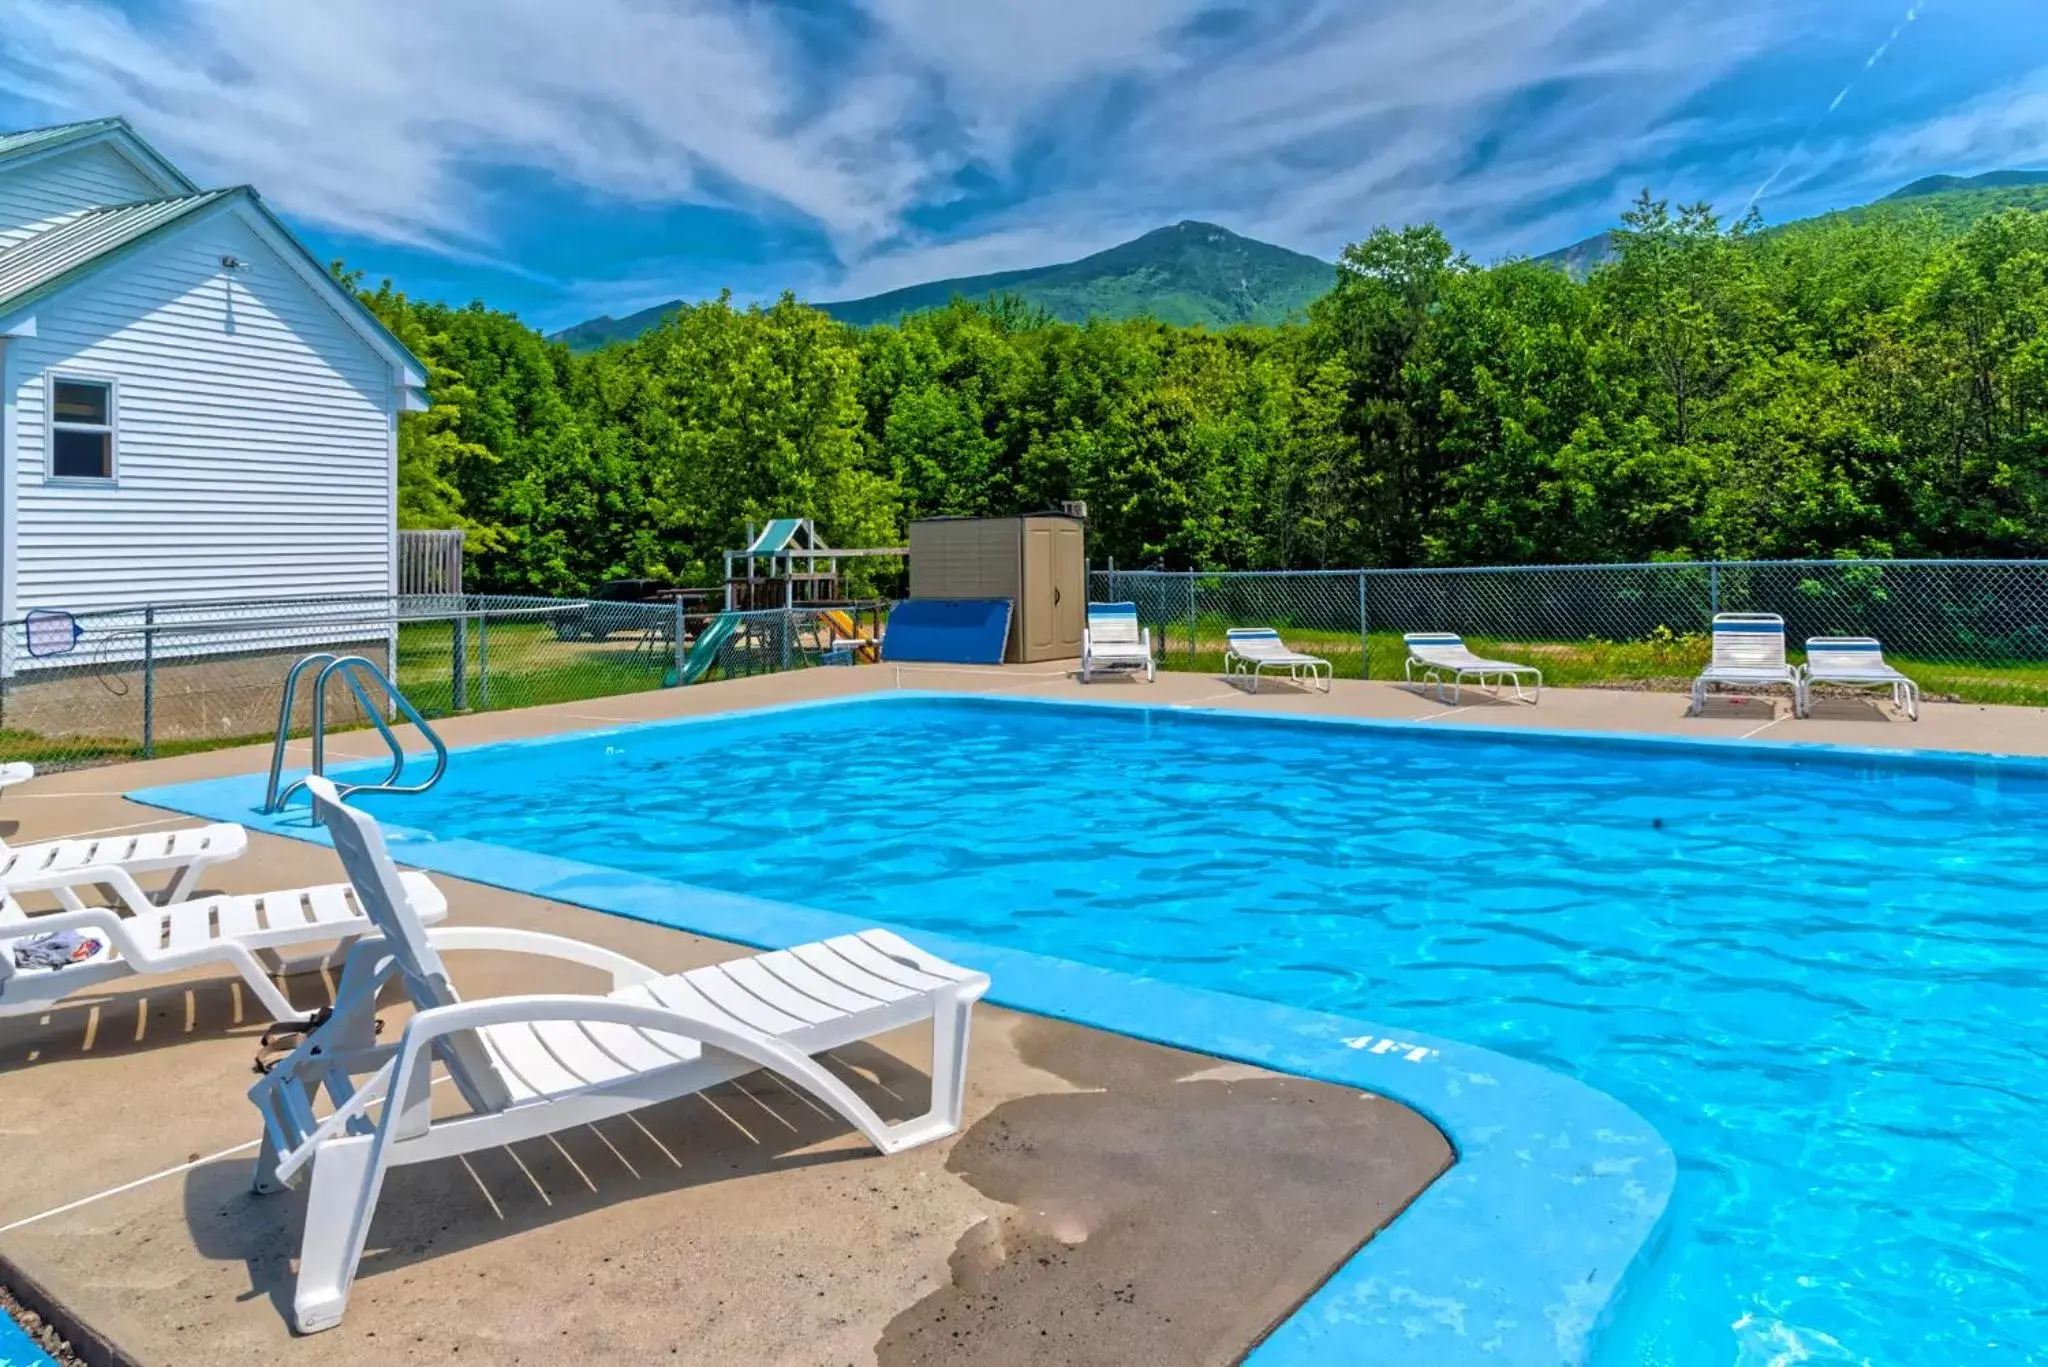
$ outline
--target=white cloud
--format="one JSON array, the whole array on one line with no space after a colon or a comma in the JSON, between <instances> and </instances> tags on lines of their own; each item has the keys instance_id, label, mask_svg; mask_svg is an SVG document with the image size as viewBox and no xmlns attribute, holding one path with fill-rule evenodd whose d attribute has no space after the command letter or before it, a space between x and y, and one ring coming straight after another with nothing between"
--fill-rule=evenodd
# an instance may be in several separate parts
<instances>
[{"instance_id":1,"label":"white cloud","mask_svg":"<svg viewBox=\"0 0 2048 1367\"><path fill-rule=\"evenodd\" d=\"M1860 158L1871 176L1913 178L1939 171L1967 174L1997 169L2048 165L2048 65L2023 78L1919 124L1872 139ZM1837 146L1838 156L1852 150Z\"/></svg>"},{"instance_id":2,"label":"white cloud","mask_svg":"<svg viewBox=\"0 0 2048 1367\"><path fill-rule=\"evenodd\" d=\"M1888 193L1911 181L1937 174L1971 175L2001 169L2048 167L2048 64L2006 84L1943 108L1914 122L1875 132L1844 133L1811 142L1786 165L1766 206L1776 219L1814 212Z\"/></svg>"},{"instance_id":3,"label":"white cloud","mask_svg":"<svg viewBox=\"0 0 2048 1367\"><path fill-rule=\"evenodd\" d=\"M1430 4L1357 13L1351 6L1320 5L1309 21L1236 59L1201 85L1176 89L1147 114L1146 165L1155 175L1197 180L1207 166L1226 165L1262 224L1305 237L1352 234L1385 219L1508 214L1524 203L1624 170L1642 155L1680 103L1749 55L1774 32L1766 5L1675 0L1652 7L1621 0L1436 0ZM1469 171L1465 162L1484 145L1485 168Z\"/></svg>"},{"instance_id":4,"label":"white cloud","mask_svg":"<svg viewBox=\"0 0 2048 1367\"><path fill-rule=\"evenodd\" d=\"M315 6L262 0L186 0L171 22L146 27L99 0L12 0L0 47L6 66L60 92L69 113L127 112L172 155L210 177L253 181L296 215L380 238L429 243L492 236L472 180L478 166L504 164L538 169L602 194L665 202L775 201L816 219L855 246L891 226L924 175L897 137L910 90L887 76L853 81L822 115L797 121L800 67L771 22L714 0L658 6L636 0L434 0L326 0Z\"/></svg>"},{"instance_id":5,"label":"white cloud","mask_svg":"<svg viewBox=\"0 0 2048 1367\"><path fill-rule=\"evenodd\" d=\"M990 159L1008 154L1023 122L1082 83L1101 78L1159 77L1174 68L1173 37L1206 7L1205 0L977 0L860 0L861 8L883 29L890 59L935 82L947 113L957 122L970 154Z\"/></svg>"},{"instance_id":6,"label":"white cloud","mask_svg":"<svg viewBox=\"0 0 2048 1367\"><path fill-rule=\"evenodd\" d=\"M1432 0L1430 4L1363 6L1327 0L1289 0L1268 7L1265 21L1210 45L1182 43L1171 61L1136 43L1134 116L1105 141L1085 119L1067 132L1076 151L1086 141L1090 172L987 222L985 238L947 243L947 256L990 271L1083 253L1137 229L1182 217L1215 218L1235 229L1329 255L1379 224L1435 219L1484 252L1555 247L1563 219L1541 205L1561 193L1590 188L1618 207L1694 127L1679 114L1687 100L1812 17L1810 6L1761 0L1676 0L1652 8L1632 0ZM943 274L919 248L893 245L889 258L855 264L848 293ZM1066 227L1071 250L1047 253L1042 224ZM1034 111L1042 137L1060 111L1045 100ZM1483 170L1467 164L1485 144Z\"/></svg>"},{"instance_id":7,"label":"white cloud","mask_svg":"<svg viewBox=\"0 0 2048 1367\"><path fill-rule=\"evenodd\" d=\"M1496 242L1516 240L1525 206L1582 186L1605 187L1666 147L1684 101L1814 14L1819 0L1001 0L854 0L866 25L828 60L804 46L787 8L738 0L381 0L175 0L153 21L127 16L113 0L9 0L0 38L0 83L66 117L120 111L203 180L252 182L295 217L374 238L488 256L498 236L481 176L495 165L537 170L604 197L777 209L818 223L845 264L837 289L815 279L815 294L858 294L951 272L994 270L1078 255L1168 220L1199 216L1324 253L1380 222L1434 216ZM1028 175L1029 201L940 234L913 230L913 209L945 200L968 169L1000 185ZM577 290L624 300L624 280Z\"/></svg>"}]
</instances>

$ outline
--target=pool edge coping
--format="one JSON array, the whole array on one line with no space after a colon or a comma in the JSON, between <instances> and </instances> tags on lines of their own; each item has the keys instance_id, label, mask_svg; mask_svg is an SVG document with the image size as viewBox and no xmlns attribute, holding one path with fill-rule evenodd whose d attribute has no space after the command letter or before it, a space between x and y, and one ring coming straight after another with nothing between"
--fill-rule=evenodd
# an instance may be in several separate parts
<instances>
[{"instance_id":1,"label":"pool edge coping","mask_svg":"<svg viewBox=\"0 0 2048 1367\"><path fill-rule=\"evenodd\" d=\"M901 926L890 926L939 952L991 972L991 1003L1389 1097L1427 1117L1451 1141L1455 1161L1250 1350L1245 1360L1262 1367L1317 1363L1335 1348L1371 1354L1431 1352L1440 1363L1583 1363L1604 1324L1653 1256L1676 1181L1676 1156L1653 1126L1616 1098L1566 1075L1480 1047L1349 1017L1288 1006ZM406 863L475 882L745 945L772 948L889 923L634 874L480 841L417 839L392 822L394 853ZM470 754L898 699L1245 718L1248 714L1211 707L1008 697L943 691L895 690L565 731L461 747ZM235 797L260 797L264 775L251 773L136 790L133 801L322 845L328 838L295 813L266 818ZM1252 720L1367 726L1483 738L1549 737L1747 749L1783 754L1783 744L1467 726L1448 732L1412 721L1251 713ZM694 908L686 918L668 910L680 899ZM1860 754L1851 747L1810 745L1811 749Z\"/></svg>"},{"instance_id":2,"label":"pool edge coping","mask_svg":"<svg viewBox=\"0 0 2048 1367\"><path fill-rule=\"evenodd\" d=\"M19 1307L40 1317L63 1341L73 1358L96 1367L140 1367L137 1360L77 1313L4 1251L0 1251L0 1289L4 1289ZM42 1346L26 1328L5 1309L0 1307L0 1367L60 1367L57 1357ZM27 1345L29 1358L8 1358L10 1332Z\"/></svg>"},{"instance_id":3,"label":"pool edge coping","mask_svg":"<svg viewBox=\"0 0 2048 1367\"><path fill-rule=\"evenodd\" d=\"M729 710L633 720L623 719L528 736L507 737L449 748L451 755L510 751L579 739L706 725L777 714L923 701L943 701L999 708L1062 709L1110 714L1157 714L1211 718L1300 728L1350 728L1444 738L1453 742L1587 743L1608 750L1684 750L1739 755L1747 759L1801 757L1836 763L1883 761L1922 769L1997 768L2048 777L2048 756L1988 751L1893 747L1753 734L1725 736L1589 730L1576 727L1521 727L1491 722L1464 721L1454 726L1437 726L1438 715L1410 718L1243 710L1206 704L1038 696L899 686L827 697L735 706ZM381 759L349 761L328 771L335 775L378 770L389 763ZM230 777L156 786L126 794L132 800L147 802L141 794L236 778ZM289 767L282 772L281 787L306 770ZM430 757L430 751L408 751L407 760Z\"/></svg>"}]
</instances>

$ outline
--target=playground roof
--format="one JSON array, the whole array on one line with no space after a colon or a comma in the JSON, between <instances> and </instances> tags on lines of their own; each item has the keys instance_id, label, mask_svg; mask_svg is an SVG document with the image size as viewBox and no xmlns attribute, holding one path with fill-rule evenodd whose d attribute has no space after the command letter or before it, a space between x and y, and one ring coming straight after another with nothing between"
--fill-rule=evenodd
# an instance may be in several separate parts
<instances>
[{"instance_id":1,"label":"playground roof","mask_svg":"<svg viewBox=\"0 0 2048 1367\"><path fill-rule=\"evenodd\" d=\"M805 519L795 518L782 518L770 521L747 549L748 554L765 554L778 552L788 549L805 526ZM813 529L810 538L813 547L823 548Z\"/></svg>"},{"instance_id":2,"label":"playground roof","mask_svg":"<svg viewBox=\"0 0 2048 1367\"><path fill-rule=\"evenodd\" d=\"M906 555L906 548L896 547L838 550L829 546L809 518L780 518L769 522L744 550L726 552L729 573L733 561L763 558L780 562L781 573L791 573L795 562L808 559L836 562L845 559L876 556L885 557ZM829 578L830 574L821 574L814 577Z\"/></svg>"}]
</instances>

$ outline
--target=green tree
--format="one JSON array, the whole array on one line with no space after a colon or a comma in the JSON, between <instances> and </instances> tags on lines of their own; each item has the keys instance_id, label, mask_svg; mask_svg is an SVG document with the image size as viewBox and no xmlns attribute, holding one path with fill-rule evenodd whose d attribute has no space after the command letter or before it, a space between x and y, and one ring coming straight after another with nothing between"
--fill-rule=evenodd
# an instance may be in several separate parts
<instances>
[{"instance_id":1,"label":"green tree","mask_svg":"<svg viewBox=\"0 0 2048 1367\"><path fill-rule=\"evenodd\" d=\"M506 313L417 302L387 284L361 295L428 367L430 406L399 424L401 522L468 529L474 582L486 588L570 594L622 574L710 583L751 522L809 515L837 545L897 544L915 516L1009 514L1086 500L1096 561L1216 568L1910 554L2041 554L2048 536L2048 216L2024 206L1966 223L1923 211L1838 215L1771 231L1644 195L1625 218L1614 261L1581 281L1523 260L1478 268L1430 225L1376 229L1350 248L1306 325L1210 331L1140 319L1067 324L1011 299L960 301L891 326L851 329L790 298L742 309L727 297L686 309L634 342L575 357Z\"/></svg>"}]
</instances>

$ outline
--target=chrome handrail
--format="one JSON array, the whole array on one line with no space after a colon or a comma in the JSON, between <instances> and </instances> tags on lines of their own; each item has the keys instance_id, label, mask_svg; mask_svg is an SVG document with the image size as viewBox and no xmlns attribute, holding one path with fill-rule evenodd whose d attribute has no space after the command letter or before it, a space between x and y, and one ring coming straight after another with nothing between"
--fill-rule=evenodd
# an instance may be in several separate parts
<instances>
[{"instance_id":1,"label":"chrome handrail","mask_svg":"<svg viewBox=\"0 0 2048 1367\"><path fill-rule=\"evenodd\" d=\"M284 685L265 798L262 811L269 814L280 809L279 788L298 682L304 671L317 664L331 663L339 657L330 652L320 652L307 655L296 662L289 671ZM316 751L320 743L316 737L315 743Z\"/></svg>"},{"instance_id":2,"label":"chrome handrail","mask_svg":"<svg viewBox=\"0 0 2048 1367\"><path fill-rule=\"evenodd\" d=\"M279 790L296 689L301 675L315 664L322 666L313 686L311 717L311 762L308 776L324 774L324 749L328 680L338 675L392 751L392 765L378 782L339 785L341 795L363 792L421 793L429 789L445 774L449 757L445 744L423 716L375 663L360 655L338 656L328 651L309 655L296 662L286 677L263 810L266 814L280 811L307 780L304 776ZM430 743L435 755L434 769L421 783L399 783L407 761L403 747L366 688L366 682L377 684L390 704Z\"/></svg>"}]
</instances>

